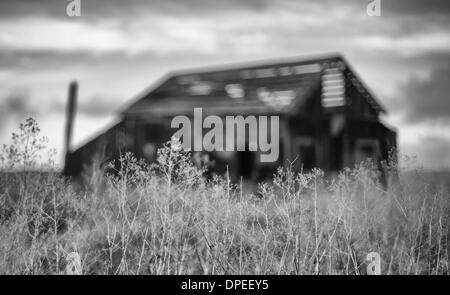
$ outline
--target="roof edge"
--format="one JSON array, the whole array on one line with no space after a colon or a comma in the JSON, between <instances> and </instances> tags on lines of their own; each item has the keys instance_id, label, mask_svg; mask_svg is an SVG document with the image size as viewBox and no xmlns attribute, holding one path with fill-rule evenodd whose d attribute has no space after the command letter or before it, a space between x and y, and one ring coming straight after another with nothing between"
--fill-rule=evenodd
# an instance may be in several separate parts
<instances>
[{"instance_id":1,"label":"roof edge","mask_svg":"<svg viewBox=\"0 0 450 295\"><path fill-rule=\"evenodd\" d=\"M379 109L377 112L387 114L387 110L380 102L360 77L353 67L342 54L335 52L333 53L328 53L305 56L298 56L278 58L265 59L221 65L214 65L210 66L170 71L168 72L155 82L135 96L129 103L122 107L119 113L123 116L142 99L171 79L184 75L191 75L210 74L223 71L233 71L242 69L255 69L279 65L288 65L294 63L298 64L307 63L321 62L329 60L337 59L342 61L350 72L359 82L367 93L377 105Z\"/></svg>"},{"instance_id":2,"label":"roof edge","mask_svg":"<svg viewBox=\"0 0 450 295\"><path fill-rule=\"evenodd\" d=\"M353 67L348 61L345 57L341 56L340 58L345 64L348 70L358 81L367 93L374 101L378 106L380 108L379 113L389 114L388 113L386 109L383 104L381 104L379 100L373 93L367 85L361 78L359 74L355 71Z\"/></svg>"},{"instance_id":3,"label":"roof edge","mask_svg":"<svg viewBox=\"0 0 450 295\"><path fill-rule=\"evenodd\" d=\"M330 53L318 54L306 56L305 55L299 56L286 57L278 58L269 58L257 60L214 65L204 67L188 68L174 71L170 72L172 78L173 77L184 75L207 74L223 71L230 71L242 69L254 69L277 65L280 64L307 63L318 62L333 59L343 59L343 56L339 53Z\"/></svg>"}]
</instances>

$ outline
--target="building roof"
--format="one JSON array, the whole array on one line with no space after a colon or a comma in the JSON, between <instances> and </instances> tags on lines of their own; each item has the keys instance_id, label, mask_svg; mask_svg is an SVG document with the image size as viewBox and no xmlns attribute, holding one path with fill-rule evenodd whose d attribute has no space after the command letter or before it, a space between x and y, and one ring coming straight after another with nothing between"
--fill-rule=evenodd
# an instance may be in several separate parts
<instances>
[{"instance_id":1,"label":"building roof","mask_svg":"<svg viewBox=\"0 0 450 295\"><path fill-rule=\"evenodd\" d=\"M193 107L201 107L205 113L217 114L264 113L286 113L293 112L304 103L314 90L321 86L322 72L333 67L347 72L350 79L368 102L378 112L385 112L385 110L376 100L363 84L340 54L333 54L325 56L309 58L286 59L282 60L257 62L232 66L189 70L170 73L165 80L156 87L141 96L122 113L126 115L174 115L192 113Z\"/></svg>"}]
</instances>

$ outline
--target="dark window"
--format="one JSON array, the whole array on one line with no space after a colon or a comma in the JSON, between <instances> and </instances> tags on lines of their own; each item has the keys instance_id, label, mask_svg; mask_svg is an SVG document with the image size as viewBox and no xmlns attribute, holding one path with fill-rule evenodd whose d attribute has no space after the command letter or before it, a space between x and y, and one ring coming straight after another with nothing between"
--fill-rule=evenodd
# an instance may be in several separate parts
<instances>
[{"instance_id":1,"label":"dark window","mask_svg":"<svg viewBox=\"0 0 450 295\"><path fill-rule=\"evenodd\" d=\"M247 147L246 150L241 152L237 152L237 164L239 168L238 169L238 176L242 176L244 179L248 179L252 177L252 173L255 168L255 152L248 151Z\"/></svg>"}]
</instances>

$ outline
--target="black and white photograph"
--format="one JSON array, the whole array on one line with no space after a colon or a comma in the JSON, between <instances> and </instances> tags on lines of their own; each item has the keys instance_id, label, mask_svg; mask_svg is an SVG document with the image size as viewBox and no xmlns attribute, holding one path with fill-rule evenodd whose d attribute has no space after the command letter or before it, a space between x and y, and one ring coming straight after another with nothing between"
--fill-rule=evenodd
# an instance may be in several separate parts
<instances>
[{"instance_id":1,"label":"black and white photograph","mask_svg":"<svg viewBox=\"0 0 450 295\"><path fill-rule=\"evenodd\" d=\"M438 0L349 0L345 1L267 0L0 0L0 275L89 276L93 275L166 277L173 291L182 294L266 294L277 291L276 277L424 275L445 276L450 274L450 1Z\"/></svg>"}]
</instances>

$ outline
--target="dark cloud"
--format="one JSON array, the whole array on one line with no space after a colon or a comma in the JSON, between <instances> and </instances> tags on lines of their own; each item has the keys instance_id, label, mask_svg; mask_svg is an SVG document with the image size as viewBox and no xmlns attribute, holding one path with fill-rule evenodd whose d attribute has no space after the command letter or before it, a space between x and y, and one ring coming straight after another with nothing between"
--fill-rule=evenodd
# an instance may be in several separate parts
<instances>
[{"instance_id":1,"label":"dark cloud","mask_svg":"<svg viewBox=\"0 0 450 295\"><path fill-rule=\"evenodd\" d=\"M446 0L426 0L428 1L420 0L391 0L385 1L381 0L382 11L385 11L389 13L404 14L410 14L414 15L431 13L436 14L450 14L450 1Z\"/></svg>"},{"instance_id":2,"label":"dark cloud","mask_svg":"<svg viewBox=\"0 0 450 295\"><path fill-rule=\"evenodd\" d=\"M310 6L315 1L299 0L224 0L220 1L202 0L130 0L126 1L118 0L80 0L82 7L82 15L89 17L94 16L98 17L107 16L128 15L134 17L129 13L138 14L166 13L171 14L192 14L211 13L238 10L268 10L274 7L287 4L296 4L296 7L302 7ZM0 17L13 17L29 15L36 15L58 17L65 17L66 6L69 0L2 0L0 3ZM447 0L381 0L382 13L400 15L415 15L431 13L436 14L450 14L450 2ZM322 7L322 11L331 10L340 6L351 6L364 8L371 0L362 1L360 0L348 0L342 1L327 0L319 2L317 6Z\"/></svg>"},{"instance_id":3,"label":"dark cloud","mask_svg":"<svg viewBox=\"0 0 450 295\"><path fill-rule=\"evenodd\" d=\"M81 9L83 18L87 18L98 17L98 18L115 16L132 17L143 14L158 14L162 13L173 14L192 14L218 12L233 10L259 10L267 8L271 2L267 0L232 0L222 1L200 0L154 0L150 1L142 0L131 0L127 1L115 0L81 0ZM69 1L55 0L42 0L38 1L32 0L2 0L0 3L0 16L4 18L12 18L20 16L49 16L57 18L66 17L66 7Z\"/></svg>"},{"instance_id":4,"label":"dark cloud","mask_svg":"<svg viewBox=\"0 0 450 295\"><path fill-rule=\"evenodd\" d=\"M77 108L78 113L90 116L102 116L114 114L117 110L119 106L117 104L118 100L113 98L108 98L100 95L96 95L88 99L80 102Z\"/></svg>"},{"instance_id":5,"label":"dark cloud","mask_svg":"<svg viewBox=\"0 0 450 295\"><path fill-rule=\"evenodd\" d=\"M82 18L68 18L65 11L68 0L0 0L0 19L14 19L31 16L46 18L59 18L79 24L92 23L105 30L106 39L105 44L115 44L120 48L98 47L103 54L107 49L119 53L134 45L120 47L125 42L132 43L134 39L120 38L126 36L142 35L137 20L156 20L150 25L152 30L148 35L169 42L174 38L170 32L166 32L158 16L177 18L176 22L169 29L173 31L179 28L180 32L173 35L178 36L183 35L183 22L192 19L215 19L215 14L225 14L231 21L235 17L238 25L234 26L232 21L226 23L223 27L218 26L213 33L220 37L220 48L226 48L227 43L234 45L239 36L244 36L247 41L249 37L258 35L271 40L271 46L278 44L284 48L291 46L297 50L307 50L310 45L315 46L323 40L331 40L348 42L350 38L358 38L374 36L395 38L447 31L450 24L449 11L450 1L430 0L431 1L382 0L382 17L360 21L360 17L365 15L366 5L371 1L351 0L340 1L328 0L317 2L302 0L225 0L221 1L201 0L132 0L128 1L114 0L81 0ZM287 26L282 24L287 21L280 18L279 25L264 21L260 26L251 23L242 25L242 15L235 12L248 11L258 11L267 20L272 19L272 13L280 10L292 13L300 20L304 17L323 17L323 22L316 20L308 24ZM73 48L57 46L59 40L46 40L33 50L52 49L65 51L96 50L84 42L68 42L74 44ZM13 38L11 48L32 49L25 46L35 43L19 42ZM79 40L90 40L104 35L89 35L84 35L73 36ZM143 48L143 50L160 52L165 50L156 48L150 41L146 41L151 48ZM307 44L301 44L301 34L314 41ZM332 15L334 10L349 13L348 17ZM8 62L14 62L14 58L22 58L19 54L4 58ZM45 58L49 55L47 51L37 53ZM326 22L331 18L336 22L331 26ZM203 29L198 27L198 34ZM343 9L352 8L350 12ZM0 67L2 62L0 50ZM21 40L27 40L26 35ZM60 30L59 34L66 35ZM58 60L57 53L54 60ZM119 41L115 40L118 35Z\"/></svg>"},{"instance_id":6,"label":"dark cloud","mask_svg":"<svg viewBox=\"0 0 450 295\"><path fill-rule=\"evenodd\" d=\"M3 124L2 123L7 121L10 119L24 119L30 117L35 117L56 114L65 114L66 103L65 98L61 99L49 99L44 102L34 101L30 96L29 92L25 89L20 89L14 91L4 99L0 99L0 129ZM91 97L88 99L79 99L77 107L77 114L95 117L101 117L113 114L117 111L118 105L114 102L117 102L117 99L97 95Z\"/></svg>"},{"instance_id":7,"label":"dark cloud","mask_svg":"<svg viewBox=\"0 0 450 295\"><path fill-rule=\"evenodd\" d=\"M48 50L12 50L6 49L4 50L0 50L0 69L25 69L29 71L37 71L57 69L75 65L80 66L91 65L101 63L110 62L118 59L122 59L127 57L126 53L121 51L103 53L99 55L87 50L68 51Z\"/></svg>"},{"instance_id":8,"label":"dark cloud","mask_svg":"<svg viewBox=\"0 0 450 295\"><path fill-rule=\"evenodd\" d=\"M34 108L29 104L30 99L29 94L26 90L22 89L21 90L17 90L12 93L4 99L2 103L0 103L0 118L3 118L9 114L19 114L30 115L35 113Z\"/></svg>"},{"instance_id":9,"label":"dark cloud","mask_svg":"<svg viewBox=\"0 0 450 295\"><path fill-rule=\"evenodd\" d=\"M10 18L14 18L22 16L56 16L60 14L65 12L66 2L57 0L46 0L37 2L33 0L4 0L0 2L0 19Z\"/></svg>"},{"instance_id":10,"label":"dark cloud","mask_svg":"<svg viewBox=\"0 0 450 295\"><path fill-rule=\"evenodd\" d=\"M88 116L97 117L101 117L112 114L116 113L118 107L117 103L118 99L114 98L110 98L100 95L95 95L86 99L78 98L77 107L77 114ZM48 105L45 111L48 112L63 113L65 112L66 104L65 98L62 100L58 100Z\"/></svg>"},{"instance_id":11,"label":"dark cloud","mask_svg":"<svg viewBox=\"0 0 450 295\"><path fill-rule=\"evenodd\" d=\"M36 111L30 103L29 94L25 89L19 89L21 90L16 90L2 100L0 100L0 131L2 131L7 125L10 119L25 118L30 117L34 117L37 113Z\"/></svg>"},{"instance_id":12,"label":"dark cloud","mask_svg":"<svg viewBox=\"0 0 450 295\"><path fill-rule=\"evenodd\" d=\"M407 122L441 121L450 122L450 64L449 59L440 66L434 69L428 78L424 79L420 78L414 76L410 78L408 82L402 85L399 90L399 94L401 97L400 104L398 104L397 108L401 108L406 115Z\"/></svg>"}]
</instances>

